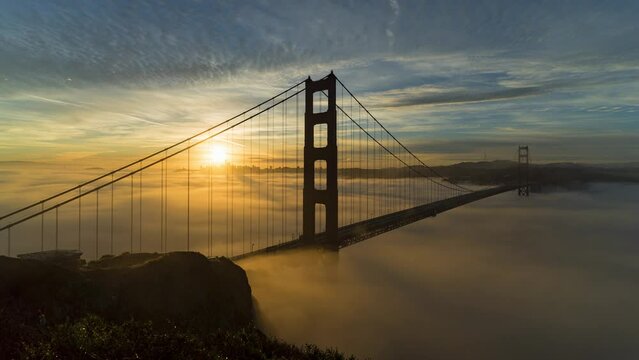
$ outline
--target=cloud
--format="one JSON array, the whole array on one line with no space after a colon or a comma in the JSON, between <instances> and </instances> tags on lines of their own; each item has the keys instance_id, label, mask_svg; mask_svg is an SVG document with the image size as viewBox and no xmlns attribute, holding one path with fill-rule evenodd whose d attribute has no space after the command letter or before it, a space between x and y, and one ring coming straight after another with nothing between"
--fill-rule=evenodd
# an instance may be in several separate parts
<instances>
[{"instance_id":1,"label":"cloud","mask_svg":"<svg viewBox=\"0 0 639 360\"><path fill-rule=\"evenodd\" d=\"M257 3L183 1L175 4L152 0L103 2L96 4L73 0L63 4L42 1L3 3L0 15L0 80L7 91L18 86L59 86L65 88L97 83L124 84L131 86L171 86L220 81L254 71L284 71L292 67L331 63L336 61L392 55L437 54L463 51L471 55L487 51L504 51L556 59L564 57L597 63L632 60L637 53L635 17L638 5L631 1L615 1L603 6L597 1L580 2L579 6L557 3L533 4L528 1L494 1L481 5L465 0L402 1L390 0L374 0L365 4L310 0L294 2L275 0Z\"/></svg>"},{"instance_id":2,"label":"cloud","mask_svg":"<svg viewBox=\"0 0 639 360\"><path fill-rule=\"evenodd\" d=\"M114 113L112 114L118 115L125 116L132 119L145 123L155 125L163 126L167 126L169 125L165 124L150 120L135 115L129 114Z\"/></svg>"},{"instance_id":3,"label":"cloud","mask_svg":"<svg viewBox=\"0 0 639 360\"><path fill-rule=\"evenodd\" d=\"M52 103L71 106L83 108L87 107L83 105L70 102L47 98L30 94L25 94L25 96L38 100Z\"/></svg>"},{"instance_id":4,"label":"cloud","mask_svg":"<svg viewBox=\"0 0 639 360\"><path fill-rule=\"evenodd\" d=\"M384 104L384 106L391 107L397 107L421 105L439 104L460 103L485 101L509 99L542 94L546 91L543 87L523 87L521 88L510 88L486 91L466 91L462 90L439 93L434 94L430 93L422 94L412 94L396 100Z\"/></svg>"},{"instance_id":5,"label":"cloud","mask_svg":"<svg viewBox=\"0 0 639 360\"><path fill-rule=\"evenodd\" d=\"M165 145L241 111L307 76L322 77L332 68L390 129L410 141L415 137L453 140L485 138L509 128L516 134L562 135L568 133L638 131L631 118L635 111L638 73L636 16L639 4L631 1L596 2L592 1L535 4L528 1L496 1L476 3L464 0L391 1L375 0L366 3L305 0L293 3L276 0L255 3L182 1L171 3L149 0L90 3L72 0L63 5L52 1L4 2L0 7L0 142L13 150L5 156L18 156L26 147L46 158L56 146L75 148L82 145L108 148L113 144L141 153L149 147Z\"/></svg>"},{"instance_id":6,"label":"cloud","mask_svg":"<svg viewBox=\"0 0 639 360\"><path fill-rule=\"evenodd\" d=\"M392 16L389 21L386 30L386 34L388 38L390 48L394 47L395 41L395 35L392 29L393 26L396 22L400 14L400 10L399 3L395 0L389 0L389 5L392 11Z\"/></svg>"}]
</instances>

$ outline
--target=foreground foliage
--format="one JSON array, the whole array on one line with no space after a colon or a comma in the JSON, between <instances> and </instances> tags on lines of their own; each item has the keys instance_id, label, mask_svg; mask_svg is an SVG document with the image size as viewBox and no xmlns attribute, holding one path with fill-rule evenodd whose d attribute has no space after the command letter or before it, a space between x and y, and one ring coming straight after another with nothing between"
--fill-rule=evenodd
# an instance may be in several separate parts
<instances>
[{"instance_id":1,"label":"foreground foliage","mask_svg":"<svg viewBox=\"0 0 639 360\"><path fill-rule=\"evenodd\" d=\"M0 316L0 321L9 326L2 326L0 345L6 358L27 359L311 359L332 360L347 359L343 354L331 349L323 350L313 345L297 347L266 336L256 329L251 327L234 330L221 330L210 333L205 333L182 328L169 323L157 324L132 320L121 322L111 322L97 316L90 315L78 320L54 325L39 324L31 326L17 324L5 316Z\"/></svg>"},{"instance_id":2,"label":"foreground foliage","mask_svg":"<svg viewBox=\"0 0 639 360\"><path fill-rule=\"evenodd\" d=\"M345 359L335 350L321 350L315 346L296 347L266 336L253 327L254 315L251 291L245 271L226 258L208 259L198 253L176 252L167 254L128 254L105 258L81 268L67 268L40 261L0 257L0 359L327 359Z\"/></svg>"}]
</instances>

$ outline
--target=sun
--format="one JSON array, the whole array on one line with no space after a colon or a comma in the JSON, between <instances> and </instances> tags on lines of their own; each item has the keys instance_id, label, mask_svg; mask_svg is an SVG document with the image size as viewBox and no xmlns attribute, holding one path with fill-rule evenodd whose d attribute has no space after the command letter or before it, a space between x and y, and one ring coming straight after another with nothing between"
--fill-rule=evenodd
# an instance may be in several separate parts
<instances>
[{"instance_id":1,"label":"sun","mask_svg":"<svg viewBox=\"0 0 639 360\"><path fill-rule=\"evenodd\" d=\"M228 157L227 148L224 146L219 144L215 144L210 148L208 156L211 163L218 165L224 164L228 159Z\"/></svg>"}]
</instances>

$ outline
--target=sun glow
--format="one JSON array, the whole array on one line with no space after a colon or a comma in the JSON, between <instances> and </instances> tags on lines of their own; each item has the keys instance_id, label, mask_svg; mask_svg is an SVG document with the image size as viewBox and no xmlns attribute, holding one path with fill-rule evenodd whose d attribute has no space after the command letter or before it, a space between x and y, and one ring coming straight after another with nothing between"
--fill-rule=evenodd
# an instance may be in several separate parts
<instances>
[{"instance_id":1,"label":"sun glow","mask_svg":"<svg viewBox=\"0 0 639 360\"><path fill-rule=\"evenodd\" d=\"M209 159L211 163L218 165L224 164L229 159L227 149L224 145L216 144L215 144L210 148L209 153Z\"/></svg>"}]
</instances>

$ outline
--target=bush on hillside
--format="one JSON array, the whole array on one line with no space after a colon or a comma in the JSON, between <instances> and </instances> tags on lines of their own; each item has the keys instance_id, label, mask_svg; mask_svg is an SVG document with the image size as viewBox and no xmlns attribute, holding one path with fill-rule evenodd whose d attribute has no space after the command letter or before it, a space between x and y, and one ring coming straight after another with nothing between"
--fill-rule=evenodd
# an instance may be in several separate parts
<instances>
[{"instance_id":1,"label":"bush on hillside","mask_svg":"<svg viewBox=\"0 0 639 360\"><path fill-rule=\"evenodd\" d=\"M89 315L79 320L51 326L27 329L28 341L14 341L9 344L4 340L4 346L10 345L8 356L27 359L171 359L277 359L340 360L347 359L343 354L331 349L323 350L313 345L298 347L265 336L258 330L252 327L230 330L220 330L209 333L194 331L167 323L158 325L148 321L144 322L131 320L123 322L111 322L94 315Z\"/></svg>"}]
</instances>

